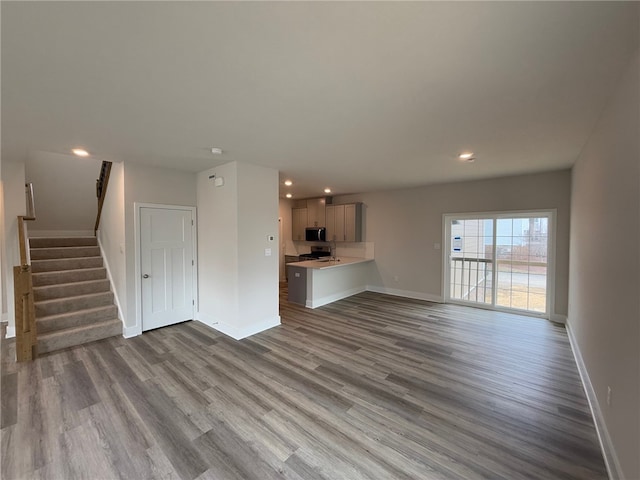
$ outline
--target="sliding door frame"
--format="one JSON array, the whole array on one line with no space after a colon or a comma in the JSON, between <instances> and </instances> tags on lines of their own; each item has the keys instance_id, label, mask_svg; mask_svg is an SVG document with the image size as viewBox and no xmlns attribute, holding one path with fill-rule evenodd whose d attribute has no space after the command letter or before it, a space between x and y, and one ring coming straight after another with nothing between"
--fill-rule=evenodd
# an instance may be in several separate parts
<instances>
[{"instance_id":1,"label":"sliding door frame","mask_svg":"<svg viewBox=\"0 0 640 480\"><path fill-rule=\"evenodd\" d=\"M530 316L549 319L553 317L555 309L556 259L556 225L557 209L537 209L535 210L500 211L481 212L453 213L443 214L442 225L442 280L441 290L444 303L450 303L503 312L514 313ZM515 218L538 217L548 217L547 271L547 287L546 312L537 312L512 308L502 307L495 305L497 284L496 285L497 272L493 273L492 294L493 301L491 305L455 299L451 299L450 280L451 267L450 262L451 249L450 226L452 220L481 219L494 219L493 235L494 239L494 246L497 233L495 220L502 218ZM498 267L494 263L493 270Z\"/></svg>"}]
</instances>

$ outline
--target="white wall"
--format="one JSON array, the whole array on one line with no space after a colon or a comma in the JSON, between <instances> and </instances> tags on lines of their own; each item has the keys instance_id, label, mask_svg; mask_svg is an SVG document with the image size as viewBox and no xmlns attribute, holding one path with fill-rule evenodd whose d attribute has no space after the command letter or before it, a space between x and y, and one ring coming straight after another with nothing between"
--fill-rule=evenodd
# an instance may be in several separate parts
<instances>
[{"instance_id":1,"label":"white wall","mask_svg":"<svg viewBox=\"0 0 640 480\"><path fill-rule=\"evenodd\" d=\"M272 169L233 162L198 174L198 245L200 302L198 316L201 321L235 338L242 338L279 324L278 301L278 172ZM224 186L214 187L211 175L224 178ZM265 248L271 248L273 254L265 256ZM269 235L275 236L273 241L267 240Z\"/></svg>"},{"instance_id":2,"label":"white wall","mask_svg":"<svg viewBox=\"0 0 640 480\"><path fill-rule=\"evenodd\" d=\"M434 248L434 244L443 242L443 214L544 209L557 209L557 224L555 313L563 319L567 311L569 224L570 171L564 171L428 186L417 188L334 197L334 203L364 202L364 241L375 243L375 265L370 284L376 290L441 301L443 297L442 286L443 251Z\"/></svg>"},{"instance_id":3,"label":"white wall","mask_svg":"<svg viewBox=\"0 0 640 480\"><path fill-rule=\"evenodd\" d=\"M119 310L120 318L123 319L127 301L126 293L127 277L126 279L125 236L125 196L124 167L123 163L114 163L111 168L110 177L103 206L98 234L98 240L102 249L104 262L107 268Z\"/></svg>"},{"instance_id":4,"label":"white wall","mask_svg":"<svg viewBox=\"0 0 640 480\"><path fill-rule=\"evenodd\" d=\"M370 271L373 267L373 262L359 263L333 268L319 269L308 269L307 276L307 285L306 306L310 308L314 308L366 291L370 275Z\"/></svg>"},{"instance_id":5,"label":"white wall","mask_svg":"<svg viewBox=\"0 0 640 480\"><path fill-rule=\"evenodd\" d=\"M640 479L640 278L640 161L639 76L640 62L637 55L603 114L573 169L571 206L571 247L568 327L579 362L604 443L613 478ZM612 388L611 405L606 404L608 386Z\"/></svg>"},{"instance_id":6,"label":"white wall","mask_svg":"<svg viewBox=\"0 0 640 480\"><path fill-rule=\"evenodd\" d=\"M279 244L280 248L284 252L283 255L297 255L296 249L292 240L292 201L288 199L279 199L278 206L278 214L282 221L282 233ZM280 281L285 281L285 263L283 258L281 258L282 261L279 270L279 275Z\"/></svg>"},{"instance_id":7,"label":"white wall","mask_svg":"<svg viewBox=\"0 0 640 480\"><path fill-rule=\"evenodd\" d=\"M67 155L44 152L35 152L27 157L25 164L25 170L26 182L33 183L37 220L29 223L29 232L31 236L61 231L70 231L86 233L92 235L97 212L96 181L99 177L101 161L91 158L83 158L72 155Z\"/></svg>"},{"instance_id":8,"label":"white wall","mask_svg":"<svg viewBox=\"0 0 640 480\"><path fill-rule=\"evenodd\" d=\"M136 259L135 254L135 236L134 203L150 203L172 205L196 206L196 174L160 168L124 163L124 190L125 232L126 282L126 309L124 321L126 329L138 329L142 326L137 316L137 303L139 299L136 291L135 272Z\"/></svg>"},{"instance_id":9,"label":"white wall","mask_svg":"<svg viewBox=\"0 0 640 480\"><path fill-rule=\"evenodd\" d=\"M25 184L25 167L23 162L8 162L4 161L1 172L3 197L4 217L4 252L2 260L3 285L5 290L5 302L3 302L3 320L8 320L8 335L12 337L15 333L13 274L13 266L19 265L19 250L17 216L26 215Z\"/></svg>"},{"instance_id":10,"label":"white wall","mask_svg":"<svg viewBox=\"0 0 640 480\"><path fill-rule=\"evenodd\" d=\"M278 222L278 205L279 183L277 170L238 162L238 206L239 290L240 314L238 326L244 332L255 331L258 325L271 326L279 324L279 266L278 247L279 243ZM264 255L266 249L272 250L269 256ZM269 235L273 237L273 241L268 240Z\"/></svg>"},{"instance_id":11,"label":"white wall","mask_svg":"<svg viewBox=\"0 0 640 480\"><path fill-rule=\"evenodd\" d=\"M5 258L5 236L4 217L5 213L4 202L4 183L2 179L2 165L0 161L0 315L0 321L4 322L8 322L7 301L7 291L6 293L7 283L5 278L7 267L7 262Z\"/></svg>"},{"instance_id":12,"label":"white wall","mask_svg":"<svg viewBox=\"0 0 640 480\"><path fill-rule=\"evenodd\" d=\"M237 163L229 163L197 174L198 231L199 319L212 327L219 322L234 322L238 314L238 291L239 287L238 256L238 226ZM215 188L211 174L224 179L224 185Z\"/></svg>"}]
</instances>

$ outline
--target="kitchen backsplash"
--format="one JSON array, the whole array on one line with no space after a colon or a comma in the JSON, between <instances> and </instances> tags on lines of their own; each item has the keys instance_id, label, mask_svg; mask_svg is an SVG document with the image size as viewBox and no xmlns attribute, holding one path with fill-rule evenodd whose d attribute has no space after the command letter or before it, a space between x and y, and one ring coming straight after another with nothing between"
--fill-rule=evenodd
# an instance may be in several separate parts
<instances>
[{"instance_id":1,"label":"kitchen backsplash","mask_svg":"<svg viewBox=\"0 0 640 480\"><path fill-rule=\"evenodd\" d=\"M339 256L374 259L374 242L359 242L351 243L341 242L336 245L336 255ZM331 242L314 243L304 242L306 243L292 242L288 242L286 252L287 255L299 255L309 253L311 245L329 246Z\"/></svg>"}]
</instances>

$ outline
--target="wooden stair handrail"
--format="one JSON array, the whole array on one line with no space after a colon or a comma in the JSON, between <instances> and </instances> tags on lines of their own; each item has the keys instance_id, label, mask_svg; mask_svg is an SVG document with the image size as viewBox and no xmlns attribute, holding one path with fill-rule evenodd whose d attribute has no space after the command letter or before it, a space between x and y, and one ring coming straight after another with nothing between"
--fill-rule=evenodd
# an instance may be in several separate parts
<instances>
[{"instance_id":1,"label":"wooden stair handrail","mask_svg":"<svg viewBox=\"0 0 640 480\"><path fill-rule=\"evenodd\" d=\"M100 177L96 181L96 194L98 198L98 208L96 220L94 227L94 235L97 235L97 231L99 227L101 216L101 214L105 198L109 180L112 163L113 162L103 161L101 167L100 173Z\"/></svg>"},{"instance_id":2,"label":"wooden stair handrail","mask_svg":"<svg viewBox=\"0 0 640 480\"><path fill-rule=\"evenodd\" d=\"M16 341L16 360L20 362L34 360L37 356L37 334L35 318L35 312L30 255L28 245L28 236L26 221L36 220L33 190L32 183L27 183L25 187L27 215L17 217L18 223L18 235L20 255L20 266L14 266L14 294Z\"/></svg>"},{"instance_id":3,"label":"wooden stair handrail","mask_svg":"<svg viewBox=\"0 0 640 480\"><path fill-rule=\"evenodd\" d=\"M33 296L32 274L30 265L13 266L14 278L15 319L16 331L16 358L17 362L22 362L34 360L37 356L37 333L35 317L35 308Z\"/></svg>"}]
</instances>

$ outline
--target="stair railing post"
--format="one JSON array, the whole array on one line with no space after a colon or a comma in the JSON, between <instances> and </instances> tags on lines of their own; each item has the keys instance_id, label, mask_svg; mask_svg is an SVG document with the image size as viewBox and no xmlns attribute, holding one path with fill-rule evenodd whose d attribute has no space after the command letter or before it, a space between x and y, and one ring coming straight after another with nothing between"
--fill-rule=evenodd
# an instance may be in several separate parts
<instances>
[{"instance_id":1,"label":"stair railing post","mask_svg":"<svg viewBox=\"0 0 640 480\"><path fill-rule=\"evenodd\" d=\"M14 286L15 325L16 331L16 360L20 362L34 360L37 356L37 335L31 265L30 251L28 245L28 234L26 222L36 220L33 190L33 185L30 183L25 185L26 205L27 215L18 217L18 235L20 255L20 266L13 267Z\"/></svg>"}]
</instances>

